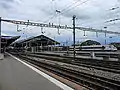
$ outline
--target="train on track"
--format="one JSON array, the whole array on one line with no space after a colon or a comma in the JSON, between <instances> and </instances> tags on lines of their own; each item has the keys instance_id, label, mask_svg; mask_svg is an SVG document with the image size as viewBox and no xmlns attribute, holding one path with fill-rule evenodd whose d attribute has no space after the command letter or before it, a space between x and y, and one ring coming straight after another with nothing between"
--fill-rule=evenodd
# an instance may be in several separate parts
<instances>
[{"instance_id":1,"label":"train on track","mask_svg":"<svg viewBox=\"0 0 120 90\"><path fill-rule=\"evenodd\" d=\"M22 51L27 50L27 51L31 51L35 50L33 51L37 52L41 51L39 52L44 51L73 51L73 46L44 46L40 47L42 46L39 46L35 47L26 47L28 48L24 47L20 47L16 48L12 47L13 48L9 47L9 49L13 49L18 51ZM92 45L90 46L75 46L75 50L78 51L100 51L98 52L103 51L101 52L110 51L117 51L117 48L115 46L111 45Z\"/></svg>"},{"instance_id":2,"label":"train on track","mask_svg":"<svg viewBox=\"0 0 120 90\"><path fill-rule=\"evenodd\" d=\"M115 46L111 45L93 45L89 46L75 46L75 50L78 51L117 51L117 48ZM70 48L69 46L69 51L73 51L73 46L71 46Z\"/></svg>"}]
</instances>

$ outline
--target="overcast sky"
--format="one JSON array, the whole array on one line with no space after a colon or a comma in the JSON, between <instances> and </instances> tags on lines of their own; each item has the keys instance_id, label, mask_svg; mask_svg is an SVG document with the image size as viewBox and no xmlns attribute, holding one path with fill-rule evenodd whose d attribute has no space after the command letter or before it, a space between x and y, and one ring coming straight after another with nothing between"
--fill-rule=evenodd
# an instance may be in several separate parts
<instances>
[{"instance_id":1,"label":"overcast sky","mask_svg":"<svg viewBox=\"0 0 120 90\"><path fill-rule=\"evenodd\" d=\"M120 0L0 0L0 16L4 19L24 20L26 21L28 20L36 22L44 22L46 23L50 22L63 25L67 25L72 26L72 16L75 15L76 15L77 19L76 20L76 26L87 27L99 29L104 29L105 26L107 26L107 30L111 31L115 31L120 32L120 20L107 23L105 22L113 19L119 19L120 17L120 7L119 9L120 4ZM19 35L23 38L24 37L25 38L42 34L41 32L41 28L39 27L34 27L28 26L28 27L19 25L19 29L23 30L21 32L17 32L16 25L10 23L2 22L2 34L5 35ZM57 29L47 28L43 28L44 35L48 36L57 40L65 42L66 40L68 41L72 41L72 30L61 30L60 28L60 36ZM84 36L84 32L82 31L76 30L76 40L82 41L88 39L98 40L99 42L104 43L105 36L101 33L98 33L98 37L96 37L96 33L92 32L85 32L86 36ZM120 41L117 35L107 35L107 43L116 41ZM57 13L55 12L56 10L61 11L62 14ZM110 36L114 37L110 39L109 38ZM50 19L50 17L53 17L53 16L55 17Z\"/></svg>"}]
</instances>

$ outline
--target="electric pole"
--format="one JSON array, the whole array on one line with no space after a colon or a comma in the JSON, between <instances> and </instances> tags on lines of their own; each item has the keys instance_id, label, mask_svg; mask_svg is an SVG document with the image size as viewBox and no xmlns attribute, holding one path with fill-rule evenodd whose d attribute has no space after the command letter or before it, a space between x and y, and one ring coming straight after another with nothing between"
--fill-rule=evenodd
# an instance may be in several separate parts
<instances>
[{"instance_id":1,"label":"electric pole","mask_svg":"<svg viewBox=\"0 0 120 90\"><path fill-rule=\"evenodd\" d=\"M73 53L74 53L73 59L75 60L75 53L76 55L75 46L75 20L76 16L74 14L73 19L73 51L74 49Z\"/></svg>"}]
</instances>

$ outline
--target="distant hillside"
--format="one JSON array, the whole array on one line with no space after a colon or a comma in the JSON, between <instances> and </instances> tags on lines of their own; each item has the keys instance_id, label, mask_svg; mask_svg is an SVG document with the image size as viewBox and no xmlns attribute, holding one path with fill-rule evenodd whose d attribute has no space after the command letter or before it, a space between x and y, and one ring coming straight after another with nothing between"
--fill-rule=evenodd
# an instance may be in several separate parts
<instances>
[{"instance_id":1,"label":"distant hillside","mask_svg":"<svg viewBox=\"0 0 120 90\"><path fill-rule=\"evenodd\" d=\"M95 45L101 45L99 42L91 40L86 40L88 41L82 42L80 46L84 46Z\"/></svg>"}]
</instances>

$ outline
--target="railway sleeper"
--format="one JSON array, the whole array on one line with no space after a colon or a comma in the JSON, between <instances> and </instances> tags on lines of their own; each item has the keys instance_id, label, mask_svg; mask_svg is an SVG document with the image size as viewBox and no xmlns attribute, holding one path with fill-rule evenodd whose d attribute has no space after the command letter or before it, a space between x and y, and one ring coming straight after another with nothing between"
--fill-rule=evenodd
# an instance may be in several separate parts
<instances>
[{"instance_id":1,"label":"railway sleeper","mask_svg":"<svg viewBox=\"0 0 120 90\"><path fill-rule=\"evenodd\" d=\"M56 60L56 58L54 58L52 57L53 58L45 57L43 56L41 57L41 56L37 56L39 58L49 59L50 60L50 59L55 61L59 61L59 62L65 62L65 63L74 64L74 65L79 65L80 64L81 65L82 64L86 65L88 67L87 65L89 65L90 66L91 65L93 67L94 66L95 69L95 66L99 67L97 69L106 70L106 71L114 72L114 73L120 73L120 70L118 70L118 66L116 66L116 68L113 66L115 69L112 68L112 69L110 69L112 65L111 66L109 65L109 66L106 65L107 67L105 67L102 65L102 62L101 65L98 65L98 64L97 65L96 64L91 64L91 63L84 63L83 62L82 63L77 61L71 62L71 60L67 60L67 59L59 59L57 58L57 60ZM37 57L32 55L32 57ZM31 56L31 55L28 55L28 56ZM108 70L107 68L109 68ZM115 69L117 69L116 71ZM87 65L86 64L87 64ZM110 67L109 66L110 66ZM104 67L104 68L103 67Z\"/></svg>"},{"instance_id":2,"label":"railway sleeper","mask_svg":"<svg viewBox=\"0 0 120 90\"><path fill-rule=\"evenodd\" d=\"M111 83L112 82L117 83L117 81L115 82L115 79L113 82L111 79ZM107 78L103 78L103 80L105 79ZM108 79L109 81L110 83L110 79ZM102 78L102 77L101 76L101 78Z\"/></svg>"},{"instance_id":3,"label":"railway sleeper","mask_svg":"<svg viewBox=\"0 0 120 90\"><path fill-rule=\"evenodd\" d=\"M92 82L89 82L90 83L90 87ZM103 87L107 89L109 89L109 88ZM65 69L65 72L66 72L66 69ZM63 73L63 71L61 73ZM96 83L94 83L95 85ZM47 66L48 66L48 63ZM56 67L53 67L56 68ZM78 79L78 76L77 79ZM86 80L88 82L87 80L89 79ZM102 86L99 86L102 87ZM74 78L75 78L76 76ZM38 62L37 62L38 63ZM40 63L40 62L39 63ZM45 63L44 63L45 64ZM57 67L58 68L58 67ZM70 73L71 74L71 73ZM84 80L85 80L85 79ZM95 81L94 81L95 82ZM98 82L98 81L97 81ZM116 89L117 90L117 89Z\"/></svg>"}]
</instances>

